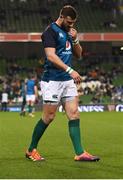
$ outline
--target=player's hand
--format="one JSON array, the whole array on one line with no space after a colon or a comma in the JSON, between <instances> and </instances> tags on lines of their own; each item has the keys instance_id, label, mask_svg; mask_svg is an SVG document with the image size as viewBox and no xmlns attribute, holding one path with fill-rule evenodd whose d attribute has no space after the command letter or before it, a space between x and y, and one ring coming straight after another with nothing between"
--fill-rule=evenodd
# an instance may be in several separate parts
<instances>
[{"instance_id":1,"label":"player's hand","mask_svg":"<svg viewBox=\"0 0 123 180\"><path fill-rule=\"evenodd\" d=\"M69 32L69 33L72 37L72 38L74 41L77 37L77 31L73 28L71 28Z\"/></svg>"},{"instance_id":2,"label":"player's hand","mask_svg":"<svg viewBox=\"0 0 123 180\"><path fill-rule=\"evenodd\" d=\"M80 84L82 81L82 79L78 72L77 72L73 70L73 71L70 75L73 79L76 84Z\"/></svg>"}]
</instances>

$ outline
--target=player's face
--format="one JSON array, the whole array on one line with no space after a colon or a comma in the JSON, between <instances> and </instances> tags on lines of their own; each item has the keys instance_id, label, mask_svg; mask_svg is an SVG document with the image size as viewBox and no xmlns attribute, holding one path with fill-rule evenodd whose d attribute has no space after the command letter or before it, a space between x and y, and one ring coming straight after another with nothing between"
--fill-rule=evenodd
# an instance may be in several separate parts
<instances>
[{"instance_id":1,"label":"player's face","mask_svg":"<svg viewBox=\"0 0 123 180\"><path fill-rule=\"evenodd\" d=\"M70 19L72 18L68 16L66 17L65 18L64 16L63 21L61 25L64 30L68 32L69 32L71 28L73 28L74 25L76 21L76 19L72 20L74 19Z\"/></svg>"}]
</instances>

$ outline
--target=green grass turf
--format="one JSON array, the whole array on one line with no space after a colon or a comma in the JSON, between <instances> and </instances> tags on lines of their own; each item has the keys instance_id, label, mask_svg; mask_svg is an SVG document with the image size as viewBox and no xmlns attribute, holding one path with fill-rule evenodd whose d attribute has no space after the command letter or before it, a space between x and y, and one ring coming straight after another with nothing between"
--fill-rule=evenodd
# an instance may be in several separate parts
<instances>
[{"instance_id":1,"label":"green grass turf","mask_svg":"<svg viewBox=\"0 0 123 180\"><path fill-rule=\"evenodd\" d=\"M29 144L33 128L37 121L40 117L40 113L38 111L35 118L24 117L20 117L18 113L6 112L8 113L0 112L0 178L3 179L8 178L17 179L19 178L32 179L104 179L123 178L123 117L122 119L123 113L110 112L98 113L81 113L81 133L83 137L84 145L85 149L93 154L99 155L102 159L98 162L74 162L73 158L74 156L72 145L69 136L68 132L66 116L61 113L57 113L56 117L54 121L48 128L42 139L39 144L38 149L47 160L44 162L33 162L29 160L25 159L24 155L27 148Z\"/></svg>"}]
</instances>

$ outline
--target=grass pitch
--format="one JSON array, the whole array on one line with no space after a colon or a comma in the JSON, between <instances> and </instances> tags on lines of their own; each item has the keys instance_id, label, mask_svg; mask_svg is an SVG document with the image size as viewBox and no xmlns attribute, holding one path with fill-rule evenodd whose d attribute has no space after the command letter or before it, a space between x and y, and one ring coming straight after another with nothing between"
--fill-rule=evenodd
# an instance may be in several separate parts
<instances>
[{"instance_id":1,"label":"grass pitch","mask_svg":"<svg viewBox=\"0 0 123 180\"><path fill-rule=\"evenodd\" d=\"M98 162L74 162L73 157L74 157L73 148L71 142L69 138L67 120L65 115L61 113L57 113L56 118L48 128L39 144L38 149L41 153L43 157L47 160L43 162L33 162L29 160L25 159L25 152L30 142L32 132L37 120L39 119L41 113L37 112L35 118L24 117L20 117L18 113L8 112L0 112L0 178L3 179L20 179L18 178L25 179L110 179L123 179L123 117L123 113L112 112L96 113L81 113L81 132L84 146L86 150L93 154L100 156L101 160Z\"/></svg>"}]
</instances>

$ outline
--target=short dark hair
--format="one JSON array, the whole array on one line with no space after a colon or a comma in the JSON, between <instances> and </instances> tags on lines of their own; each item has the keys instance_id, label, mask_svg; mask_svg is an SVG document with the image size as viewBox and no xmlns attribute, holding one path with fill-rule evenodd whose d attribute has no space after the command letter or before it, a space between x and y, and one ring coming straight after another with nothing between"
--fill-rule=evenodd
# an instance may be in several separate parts
<instances>
[{"instance_id":1,"label":"short dark hair","mask_svg":"<svg viewBox=\"0 0 123 180\"><path fill-rule=\"evenodd\" d=\"M75 8L73 6L69 5L65 5L61 10L60 12L60 16L64 16L65 17L70 16L73 20L77 18L77 12Z\"/></svg>"}]
</instances>

